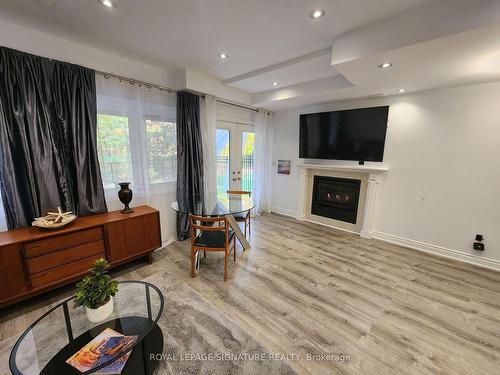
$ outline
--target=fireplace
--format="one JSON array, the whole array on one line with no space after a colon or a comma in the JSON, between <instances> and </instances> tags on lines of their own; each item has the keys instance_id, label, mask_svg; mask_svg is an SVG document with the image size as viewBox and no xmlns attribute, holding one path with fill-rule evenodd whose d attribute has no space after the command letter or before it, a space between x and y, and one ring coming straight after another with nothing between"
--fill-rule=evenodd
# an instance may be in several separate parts
<instances>
[{"instance_id":1,"label":"fireplace","mask_svg":"<svg viewBox=\"0 0 500 375\"><path fill-rule=\"evenodd\" d=\"M314 176L313 193L311 209L312 214L346 222L356 224L361 182L360 180L333 177L319 176Z\"/></svg>"}]
</instances>

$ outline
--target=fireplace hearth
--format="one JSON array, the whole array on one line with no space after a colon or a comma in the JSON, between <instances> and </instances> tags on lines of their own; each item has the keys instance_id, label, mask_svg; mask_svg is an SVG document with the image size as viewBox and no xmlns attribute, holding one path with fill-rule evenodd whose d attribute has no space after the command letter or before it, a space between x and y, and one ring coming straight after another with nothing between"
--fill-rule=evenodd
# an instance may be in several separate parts
<instances>
[{"instance_id":1,"label":"fireplace hearth","mask_svg":"<svg viewBox=\"0 0 500 375\"><path fill-rule=\"evenodd\" d=\"M314 176L313 193L311 209L312 214L346 222L356 224L361 182L360 180L334 177L320 176Z\"/></svg>"}]
</instances>

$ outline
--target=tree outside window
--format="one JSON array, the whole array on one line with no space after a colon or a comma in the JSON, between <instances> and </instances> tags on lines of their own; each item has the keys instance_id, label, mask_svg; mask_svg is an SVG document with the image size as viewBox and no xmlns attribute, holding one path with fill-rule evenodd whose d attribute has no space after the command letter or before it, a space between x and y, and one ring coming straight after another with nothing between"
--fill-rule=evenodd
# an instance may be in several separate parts
<instances>
[{"instance_id":1,"label":"tree outside window","mask_svg":"<svg viewBox=\"0 0 500 375\"><path fill-rule=\"evenodd\" d=\"M118 182L133 182L132 166L129 139L128 117L103 114L98 114L97 123L98 123L97 140L98 154L104 189L115 188Z\"/></svg>"},{"instance_id":2,"label":"tree outside window","mask_svg":"<svg viewBox=\"0 0 500 375\"><path fill-rule=\"evenodd\" d=\"M147 164L149 179L151 184L173 181L176 179L177 163L176 125L174 122L151 120L147 119L145 122L146 126L147 158Z\"/></svg>"}]
</instances>

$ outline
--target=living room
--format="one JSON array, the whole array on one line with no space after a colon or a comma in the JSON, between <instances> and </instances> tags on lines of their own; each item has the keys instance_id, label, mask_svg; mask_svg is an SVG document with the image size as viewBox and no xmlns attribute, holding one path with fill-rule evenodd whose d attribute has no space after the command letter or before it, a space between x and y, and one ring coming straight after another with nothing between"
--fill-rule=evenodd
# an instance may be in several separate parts
<instances>
[{"instance_id":1,"label":"living room","mask_svg":"<svg viewBox=\"0 0 500 375\"><path fill-rule=\"evenodd\" d=\"M500 368L500 275L499 150L500 34L500 2L489 0L230 1L36 0L4 0L0 10L0 374L76 374L80 373L163 374L472 374L497 373Z\"/></svg>"}]
</instances>

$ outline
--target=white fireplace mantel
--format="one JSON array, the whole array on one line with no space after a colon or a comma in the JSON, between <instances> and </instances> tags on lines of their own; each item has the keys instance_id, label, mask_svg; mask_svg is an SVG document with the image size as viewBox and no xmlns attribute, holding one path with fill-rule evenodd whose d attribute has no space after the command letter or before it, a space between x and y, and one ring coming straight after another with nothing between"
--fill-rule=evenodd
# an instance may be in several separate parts
<instances>
[{"instance_id":1,"label":"white fireplace mantel","mask_svg":"<svg viewBox=\"0 0 500 375\"><path fill-rule=\"evenodd\" d=\"M388 172L389 168L383 164L371 165L357 165L311 164L303 163L295 165L298 167L300 179L299 186L299 204L297 220L304 221L306 214L306 201L309 197L305 196L308 194L307 183L308 176L311 171L318 171L318 170L346 172L368 174L366 197L363 219L360 236L366 238L372 238L373 226L377 194L382 177Z\"/></svg>"},{"instance_id":2,"label":"white fireplace mantel","mask_svg":"<svg viewBox=\"0 0 500 375\"><path fill-rule=\"evenodd\" d=\"M300 169L312 169L341 171L363 173L372 173L377 174L383 173L388 171L388 167L384 165L341 165L319 164L314 164L300 163L295 165Z\"/></svg>"}]
</instances>

